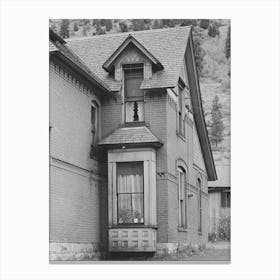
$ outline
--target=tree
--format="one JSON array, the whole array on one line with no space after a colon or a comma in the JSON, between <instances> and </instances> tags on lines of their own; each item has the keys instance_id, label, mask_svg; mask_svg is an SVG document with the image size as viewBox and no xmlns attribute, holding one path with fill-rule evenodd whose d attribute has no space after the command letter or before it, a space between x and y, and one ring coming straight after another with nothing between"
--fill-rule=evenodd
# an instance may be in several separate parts
<instances>
[{"instance_id":1,"label":"tree","mask_svg":"<svg viewBox=\"0 0 280 280\"><path fill-rule=\"evenodd\" d=\"M75 21L74 26L73 28L76 33L78 30L79 30L77 22L76 23Z\"/></svg>"},{"instance_id":2,"label":"tree","mask_svg":"<svg viewBox=\"0 0 280 280\"><path fill-rule=\"evenodd\" d=\"M215 22L211 24L210 24L208 28L208 35L214 38L215 37L220 34L217 24Z\"/></svg>"},{"instance_id":3,"label":"tree","mask_svg":"<svg viewBox=\"0 0 280 280\"><path fill-rule=\"evenodd\" d=\"M225 46L225 52L227 60L229 57L230 59L231 53L231 34L230 25L227 32L227 36Z\"/></svg>"},{"instance_id":4,"label":"tree","mask_svg":"<svg viewBox=\"0 0 280 280\"><path fill-rule=\"evenodd\" d=\"M219 102L219 99L217 95L216 95L213 100L212 104L211 113L210 132L210 139L213 144L214 142L217 148L217 144L221 142L223 139L223 134L224 128L222 120L222 114L220 108L221 110L222 106Z\"/></svg>"},{"instance_id":5,"label":"tree","mask_svg":"<svg viewBox=\"0 0 280 280\"><path fill-rule=\"evenodd\" d=\"M191 26L189 25L196 26L197 24L197 20L195 19L185 19L185 21L184 19L180 25L181 26Z\"/></svg>"},{"instance_id":6,"label":"tree","mask_svg":"<svg viewBox=\"0 0 280 280\"><path fill-rule=\"evenodd\" d=\"M162 22L163 26L171 27L175 27L175 21L172 19L162 19Z\"/></svg>"},{"instance_id":7,"label":"tree","mask_svg":"<svg viewBox=\"0 0 280 280\"><path fill-rule=\"evenodd\" d=\"M70 37L69 30L69 20L67 19L62 19L60 31L60 36L63 38L68 38Z\"/></svg>"},{"instance_id":8,"label":"tree","mask_svg":"<svg viewBox=\"0 0 280 280\"><path fill-rule=\"evenodd\" d=\"M54 32L58 32L57 31L56 23L55 22L51 22L51 28Z\"/></svg>"},{"instance_id":9,"label":"tree","mask_svg":"<svg viewBox=\"0 0 280 280\"><path fill-rule=\"evenodd\" d=\"M209 26L210 20L208 19L201 19L200 22L199 26L204 29L207 29Z\"/></svg>"},{"instance_id":10,"label":"tree","mask_svg":"<svg viewBox=\"0 0 280 280\"><path fill-rule=\"evenodd\" d=\"M153 24L152 25L152 29L159 29L163 27L162 21L160 20L154 20Z\"/></svg>"},{"instance_id":11,"label":"tree","mask_svg":"<svg viewBox=\"0 0 280 280\"><path fill-rule=\"evenodd\" d=\"M197 71L199 76L201 76L203 68L203 59L206 53L202 47L201 46L202 43L201 32L199 28L194 28L193 31L193 37L194 49L195 59Z\"/></svg>"},{"instance_id":12,"label":"tree","mask_svg":"<svg viewBox=\"0 0 280 280\"><path fill-rule=\"evenodd\" d=\"M145 28L145 24L143 19L133 19L132 22L132 27L134 31L138 31L146 29Z\"/></svg>"},{"instance_id":13,"label":"tree","mask_svg":"<svg viewBox=\"0 0 280 280\"><path fill-rule=\"evenodd\" d=\"M112 21L110 19L106 19L105 22L106 31L108 32L109 31L112 29Z\"/></svg>"},{"instance_id":14,"label":"tree","mask_svg":"<svg viewBox=\"0 0 280 280\"><path fill-rule=\"evenodd\" d=\"M119 22L119 27L121 32L127 32L128 31L128 27L126 23L124 21L120 21L122 22Z\"/></svg>"},{"instance_id":15,"label":"tree","mask_svg":"<svg viewBox=\"0 0 280 280\"><path fill-rule=\"evenodd\" d=\"M97 24L96 25L96 35L101 35L106 33L102 28L99 23Z\"/></svg>"}]
</instances>

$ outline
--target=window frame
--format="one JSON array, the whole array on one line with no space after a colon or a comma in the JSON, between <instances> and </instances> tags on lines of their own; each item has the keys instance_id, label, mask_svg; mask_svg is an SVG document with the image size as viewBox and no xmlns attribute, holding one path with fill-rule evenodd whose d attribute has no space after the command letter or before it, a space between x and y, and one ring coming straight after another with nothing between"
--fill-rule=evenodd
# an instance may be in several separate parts
<instances>
[{"instance_id":1,"label":"window frame","mask_svg":"<svg viewBox=\"0 0 280 280\"><path fill-rule=\"evenodd\" d=\"M139 89L142 93L142 95L140 96L125 96L127 95L126 88L126 75L128 75L132 73L135 73L137 77L137 73L141 73L142 80L144 80L144 70L145 64L143 63L125 63L127 64L122 64L123 80L123 94L124 114L124 123L131 124L131 123L135 123L144 122L144 90ZM134 114L140 119L137 120L133 119L132 121L128 121L127 110L127 103L131 103L134 102L133 105ZM140 103L142 107L142 117L141 119L141 115L137 113L140 109L139 110Z\"/></svg>"},{"instance_id":2,"label":"window frame","mask_svg":"<svg viewBox=\"0 0 280 280\"><path fill-rule=\"evenodd\" d=\"M185 140L186 136L186 131L185 112L185 91L186 87L184 83L183 83L181 79L179 79L178 86L178 97L177 116L178 120L177 123L178 123L177 127L177 131L178 135L184 138Z\"/></svg>"},{"instance_id":3,"label":"window frame","mask_svg":"<svg viewBox=\"0 0 280 280\"><path fill-rule=\"evenodd\" d=\"M94 99L93 99L90 104L90 123L91 129L90 127L91 139L91 147L90 158L92 158L93 159L96 155L97 157L97 146L99 138L100 132L99 134L100 124L100 107L96 100ZM95 112L95 121L94 126L92 121L92 119L93 121L93 109Z\"/></svg>"},{"instance_id":4,"label":"window frame","mask_svg":"<svg viewBox=\"0 0 280 280\"><path fill-rule=\"evenodd\" d=\"M117 225L122 226L131 226L144 225L145 221L145 205L144 201L145 197L144 184L144 161L133 161L131 162L116 162L116 179L118 180L118 174L119 176L118 169L118 165L121 164L126 164L141 163L142 172L143 176L143 185L142 187L143 191L141 192L119 193L118 191L119 187L118 186L118 181L116 183L116 191L117 215ZM143 222L131 223L120 223L119 220L119 195L121 194L125 194L130 195L131 199L131 210L133 210L132 207L132 195L135 194L142 194L142 206L143 212L142 214L143 218Z\"/></svg>"},{"instance_id":5,"label":"window frame","mask_svg":"<svg viewBox=\"0 0 280 280\"><path fill-rule=\"evenodd\" d=\"M230 196L230 192L226 191L227 192L221 192L221 208L230 208L231 206ZM224 200L223 198L224 195Z\"/></svg>"},{"instance_id":6,"label":"window frame","mask_svg":"<svg viewBox=\"0 0 280 280\"><path fill-rule=\"evenodd\" d=\"M178 227L181 228L186 228L187 223L186 214L186 184L187 180L186 171L182 166L178 166L177 168L177 172L178 176L177 175L178 185ZM183 187L181 184L181 176L183 176Z\"/></svg>"},{"instance_id":7,"label":"window frame","mask_svg":"<svg viewBox=\"0 0 280 280\"><path fill-rule=\"evenodd\" d=\"M202 233L202 179L200 175L198 178L197 176L196 182L198 190L198 194L197 199L198 197L198 232L201 233Z\"/></svg>"}]
</instances>

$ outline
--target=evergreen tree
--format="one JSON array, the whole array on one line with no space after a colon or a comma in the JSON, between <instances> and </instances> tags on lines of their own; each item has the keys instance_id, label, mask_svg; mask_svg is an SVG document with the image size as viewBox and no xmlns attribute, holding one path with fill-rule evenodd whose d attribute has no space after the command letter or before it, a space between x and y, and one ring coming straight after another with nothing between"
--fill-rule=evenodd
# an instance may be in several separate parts
<instances>
[{"instance_id":1,"label":"evergreen tree","mask_svg":"<svg viewBox=\"0 0 280 280\"><path fill-rule=\"evenodd\" d=\"M61 23L60 34L61 37L64 38L69 38L70 34L69 33L69 20L67 19L63 19Z\"/></svg>"},{"instance_id":2,"label":"evergreen tree","mask_svg":"<svg viewBox=\"0 0 280 280\"><path fill-rule=\"evenodd\" d=\"M221 110L222 106L219 102L219 99L217 95L216 95L213 100L212 104L211 113L210 133L210 139L213 144L214 142L217 148L217 144L221 142L223 139L223 134L224 128L222 120L222 114L220 108Z\"/></svg>"},{"instance_id":3,"label":"evergreen tree","mask_svg":"<svg viewBox=\"0 0 280 280\"><path fill-rule=\"evenodd\" d=\"M119 27L121 32L127 32L128 31L128 27L126 23L124 21L120 21L122 22L119 22Z\"/></svg>"},{"instance_id":4,"label":"evergreen tree","mask_svg":"<svg viewBox=\"0 0 280 280\"><path fill-rule=\"evenodd\" d=\"M215 23L210 24L208 28L208 35L212 37L215 37L220 34L217 24L214 22Z\"/></svg>"},{"instance_id":5,"label":"evergreen tree","mask_svg":"<svg viewBox=\"0 0 280 280\"><path fill-rule=\"evenodd\" d=\"M208 29L210 21L209 19L201 19L200 22L199 26L204 29Z\"/></svg>"},{"instance_id":6,"label":"evergreen tree","mask_svg":"<svg viewBox=\"0 0 280 280\"><path fill-rule=\"evenodd\" d=\"M143 19L133 19L132 22L132 26L134 27L132 27L134 31L146 30L145 29L145 24Z\"/></svg>"},{"instance_id":7,"label":"evergreen tree","mask_svg":"<svg viewBox=\"0 0 280 280\"><path fill-rule=\"evenodd\" d=\"M226 58L230 58L231 54L231 34L230 25L227 32L227 36L225 46L225 50Z\"/></svg>"},{"instance_id":8,"label":"evergreen tree","mask_svg":"<svg viewBox=\"0 0 280 280\"><path fill-rule=\"evenodd\" d=\"M101 35L106 33L102 28L99 23L97 24L96 25L96 35Z\"/></svg>"},{"instance_id":9,"label":"evergreen tree","mask_svg":"<svg viewBox=\"0 0 280 280\"><path fill-rule=\"evenodd\" d=\"M105 20L105 24L106 30L107 32L111 30L113 26L112 25L112 21L110 19L106 19L108 20Z\"/></svg>"},{"instance_id":10,"label":"evergreen tree","mask_svg":"<svg viewBox=\"0 0 280 280\"><path fill-rule=\"evenodd\" d=\"M163 26L170 27L175 27L175 21L172 19L162 19L162 22Z\"/></svg>"},{"instance_id":11,"label":"evergreen tree","mask_svg":"<svg viewBox=\"0 0 280 280\"><path fill-rule=\"evenodd\" d=\"M199 28L194 28L193 30L193 34L194 52L196 65L197 71L199 76L201 76L203 68L203 59L206 53L201 46L202 43L201 32Z\"/></svg>"},{"instance_id":12,"label":"evergreen tree","mask_svg":"<svg viewBox=\"0 0 280 280\"><path fill-rule=\"evenodd\" d=\"M158 19L154 20L153 24L152 25L152 29L159 29L163 27L162 21L160 20L156 20Z\"/></svg>"},{"instance_id":13,"label":"evergreen tree","mask_svg":"<svg viewBox=\"0 0 280 280\"><path fill-rule=\"evenodd\" d=\"M74 26L73 28L76 33L78 30L79 30L77 22L76 23L75 21Z\"/></svg>"},{"instance_id":14,"label":"evergreen tree","mask_svg":"<svg viewBox=\"0 0 280 280\"><path fill-rule=\"evenodd\" d=\"M57 32L57 28L55 22L51 22L51 29L55 32Z\"/></svg>"}]
</instances>

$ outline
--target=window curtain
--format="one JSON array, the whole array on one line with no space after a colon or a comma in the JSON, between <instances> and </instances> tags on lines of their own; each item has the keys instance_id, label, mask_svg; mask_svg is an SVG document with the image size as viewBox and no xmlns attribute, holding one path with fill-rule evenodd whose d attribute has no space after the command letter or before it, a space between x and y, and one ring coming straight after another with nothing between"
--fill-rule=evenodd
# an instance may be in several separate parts
<instances>
[{"instance_id":1,"label":"window curtain","mask_svg":"<svg viewBox=\"0 0 280 280\"><path fill-rule=\"evenodd\" d=\"M117 189L118 197L118 223L144 223L143 194L143 163L122 163L118 165Z\"/></svg>"}]
</instances>

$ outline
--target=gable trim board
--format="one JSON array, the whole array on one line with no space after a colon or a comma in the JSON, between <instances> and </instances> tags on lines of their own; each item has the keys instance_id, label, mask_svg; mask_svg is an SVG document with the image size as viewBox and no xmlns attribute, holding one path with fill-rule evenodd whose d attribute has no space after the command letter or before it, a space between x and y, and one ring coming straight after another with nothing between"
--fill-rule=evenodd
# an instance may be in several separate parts
<instances>
[{"instance_id":1,"label":"gable trim board","mask_svg":"<svg viewBox=\"0 0 280 280\"><path fill-rule=\"evenodd\" d=\"M132 44L153 63L155 67L159 70L164 68L162 64L138 41L130 34L128 36L123 42L114 52L105 62L102 66L107 72L110 72L112 69L114 65L113 65L115 61L127 47L131 44Z\"/></svg>"}]
</instances>

